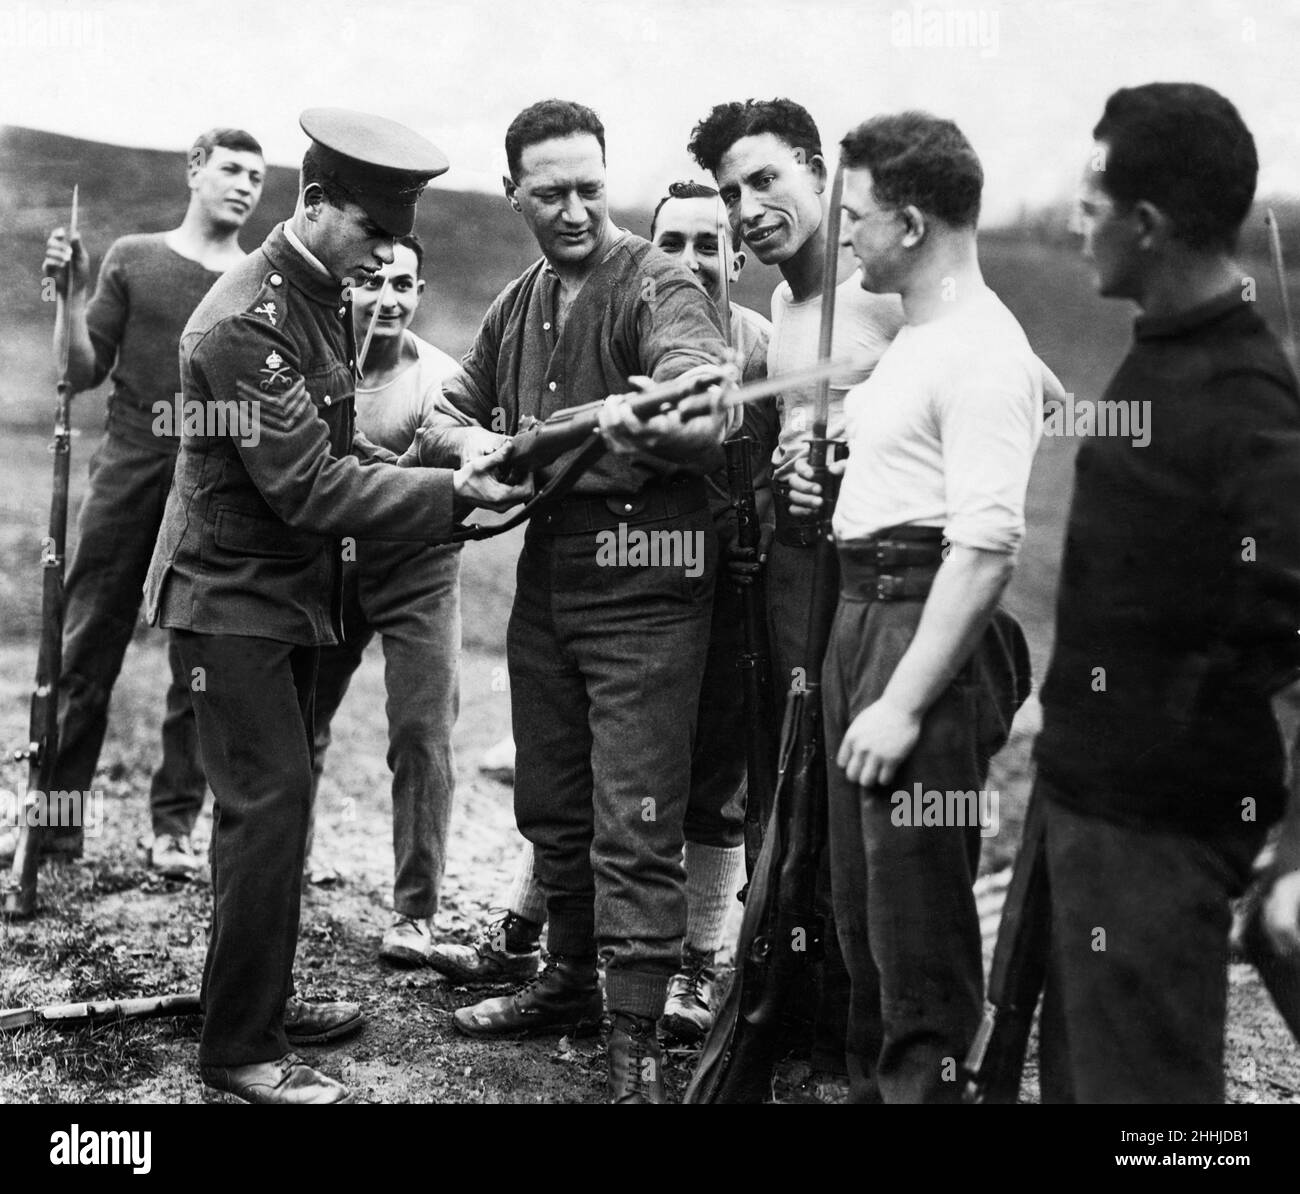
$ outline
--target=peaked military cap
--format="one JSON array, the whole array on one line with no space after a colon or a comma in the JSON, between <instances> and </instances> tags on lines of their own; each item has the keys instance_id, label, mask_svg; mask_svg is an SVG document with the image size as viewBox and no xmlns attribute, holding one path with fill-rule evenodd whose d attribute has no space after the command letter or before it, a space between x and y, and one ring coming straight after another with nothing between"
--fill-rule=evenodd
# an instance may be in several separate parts
<instances>
[{"instance_id":1,"label":"peaked military cap","mask_svg":"<svg viewBox=\"0 0 1300 1194\"><path fill-rule=\"evenodd\" d=\"M403 125L379 116L343 108L311 108L300 114L300 126L320 150L325 169L360 207L384 230L394 236L409 234L414 227L416 204L428 181L450 169L447 157L426 138Z\"/></svg>"}]
</instances>

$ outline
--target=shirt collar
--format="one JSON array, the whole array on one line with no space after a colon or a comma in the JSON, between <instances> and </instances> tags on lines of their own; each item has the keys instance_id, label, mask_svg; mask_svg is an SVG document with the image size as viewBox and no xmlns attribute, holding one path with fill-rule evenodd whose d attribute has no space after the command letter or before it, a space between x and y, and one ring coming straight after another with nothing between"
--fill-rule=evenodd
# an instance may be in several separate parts
<instances>
[{"instance_id":1,"label":"shirt collar","mask_svg":"<svg viewBox=\"0 0 1300 1194\"><path fill-rule=\"evenodd\" d=\"M323 304L333 306L342 303L341 284L326 271L321 263L308 252L289 228L286 221L274 227L261 248L272 264L285 274L296 288Z\"/></svg>"},{"instance_id":2,"label":"shirt collar","mask_svg":"<svg viewBox=\"0 0 1300 1194\"><path fill-rule=\"evenodd\" d=\"M619 228L612 224L607 226L612 229L612 237L607 248L601 256L599 265L603 265L630 234L628 230ZM559 277L548 259L543 258L542 272L549 275L553 278Z\"/></svg>"},{"instance_id":3,"label":"shirt collar","mask_svg":"<svg viewBox=\"0 0 1300 1194\"><path fill-rule=\"evenodd\" d=\"M1221 295L1181 312L1169 315L1155 316L1139 315L1134 322L1134 335L1136 340L1141 341L1183 336L1203 330L1211 325L1241 314L1249 314L1252 310L1251 304L1243 298L1242 289L1234 287Z\"/></svg>"}]
</instances>

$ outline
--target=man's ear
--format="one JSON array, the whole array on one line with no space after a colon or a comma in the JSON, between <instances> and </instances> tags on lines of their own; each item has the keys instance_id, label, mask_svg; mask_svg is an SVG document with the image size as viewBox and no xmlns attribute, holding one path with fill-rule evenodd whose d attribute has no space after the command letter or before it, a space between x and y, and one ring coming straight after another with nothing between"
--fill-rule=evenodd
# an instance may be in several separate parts
<instances>
[{"instance_id":1,"label":"man's ear","mask_svg":"<svg viewBox=\"0 0 1300 1194\"><path fill-rule=\"evenodd\" d=\"M321 210L325 203L325 198L323 189L319 183L314 182L308 184L303 190L301 198L305 214L309 220L314 222L319 218Z\"/></svg>"},{"instance_id":2,"label":"man's ear","mask_svg":"<svg viewBox=\"0 0 1300 1194\"><path fill-rule=\"evenodd\" d=\"M502 180L504 192L506 197L515 211L521 211L521 207L517 195L518 187L514 180L508 176L503 176Z\"/></svg>"},{"instance_id":3,"label":"man's ear","mask_svg":"<svg viewBox=\"0 0 1300 1194\"><path fill-rule=\"evenodd\" d=\"M906 248L913 248L918 246L924 241L927 230L927 222L924 213L914 205L909 205L899 210L899 214L904 223L904 235L901 243Z\"/></svg>"},{"instance_id":4,"label":"man's ear","mask_svg":"<svg viewBox=\"0 0 1300 1194\"><path fill-rule=\"evenodd\" d=\"M738 250L732 255L731 281L735 282L738 278L747 260L746 253L742 250Z\"/></svg>"},{"instance_id":5,"label":"man's ear","mask_svg":"<svg viewBox=\"0 0 1300 1194\"><path fill-rule=\"evenodd\" d=\"M815 154L807 160L807 165L814 178L816 185L816 190L819 195L824 191L829 175L829 173L825 159L821 154Z\"/></svg>"},{"instance_id":6,"label":"man's ear","mask_svg":"<svg viewBox=\"0 0 1300 1194\"><path fill-rule=\"evenodd\" d=\"M1134 222L1137 235L1137 246L1144 250L1161 247L1169 240L1172 230L1172 224L1165 212L1147 200L1139 200L1133 204L1130 217Z\"/></svg>"},{"instance_id":7,"label":"man's ear","mask_svg":"<svg viewBox=\"0 0 1300 1194\"><path fill-rule=\"evenodd\" d=\"M423 294L426 284L425 279L417 279L416 288L417 299L419 299Z\"/></svg>"}]
</instances>

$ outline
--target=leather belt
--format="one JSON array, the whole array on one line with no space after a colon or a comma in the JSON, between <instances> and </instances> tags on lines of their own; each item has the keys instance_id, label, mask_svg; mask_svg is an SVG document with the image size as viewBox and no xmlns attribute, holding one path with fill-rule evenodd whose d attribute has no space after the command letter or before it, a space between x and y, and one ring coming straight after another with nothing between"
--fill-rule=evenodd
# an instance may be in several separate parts
<instances>
[{"instance_id":1,"label":"leather belt","mask_svg":"<svg viewBox=\"0 0 1300 1194\"><path fill-rule=\"evenodd\" d=\"M532 535L561 535L587 533L616 527L621 524L631 525L668 519L691 513L707 506L707 488L703 476L681 476L660 483L652 484L632 495L580 495L571 493L553 502L547 502L535 512L528 524L528 533Z\"/></svg>"},{"instance_id":2,"label":"leather belt","mask_svg":"<svg viewBox=\"0 0 1300 1194\"><path fill-rule=\"evenodd\" d=\"M840 544L838 549L841 572L841 598L850 601L896 601L925 599L942 561L946 543L939 528L923 527L895 527L884 530L879 535Z\"/></svg>"}]
</instances>

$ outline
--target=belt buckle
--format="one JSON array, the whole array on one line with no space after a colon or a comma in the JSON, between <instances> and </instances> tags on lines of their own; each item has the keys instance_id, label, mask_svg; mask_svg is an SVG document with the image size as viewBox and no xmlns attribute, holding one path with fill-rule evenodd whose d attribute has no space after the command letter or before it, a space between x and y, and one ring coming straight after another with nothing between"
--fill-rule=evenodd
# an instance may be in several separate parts
<instances>
[{"instance_id":1,"label":"belt buckle","mask_svg":"<svg viewBox=\"0 0 1300 1194\"><path fill-rule=\"evenodd\" d=\"M880 539L875 542L874 552L875 564L878 569L889 567L902 562L898 543L888 540Z\"/></svg>"},{"instance_id":2,"label":"belt buckle","mask_svg":"<svg viewBox=\"0 0 1300 1194\"><path fill-rule=\"evenodd\" d=\"M889 601L901 599L904 594L904 586L905 582L903 577L889 574L883 574L876 577L876 596L878 600Z\"/></svg>"}]
</instances>

